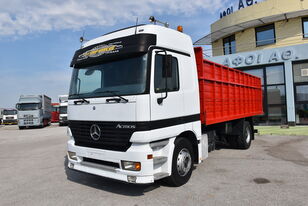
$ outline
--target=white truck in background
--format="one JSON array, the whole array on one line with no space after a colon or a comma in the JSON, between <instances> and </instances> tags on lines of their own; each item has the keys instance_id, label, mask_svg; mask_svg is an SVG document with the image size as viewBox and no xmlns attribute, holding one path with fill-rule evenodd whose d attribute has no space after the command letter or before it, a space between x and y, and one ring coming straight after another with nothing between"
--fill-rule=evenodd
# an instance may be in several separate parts
<instances>
[{"instance_id":1,"label":"white truck in background","mask_svg":"<svg viewBox=\"0 0 308 206\"><path fill-rule=\"evenodd\" d=\"M30 127L43 127L49 125L51 121L51 113L52 109L51 102L51 98L45 95L21 95L19 99L19 101L16 105L16 109L18 110L18 123L19 129L22 129Z\"/></svg>"},{"instance_id":2,"label":"white truck in background","mask_svg":"<svg viewBox=\"0 0 308 206\"><path fill-rule=\"evenodd\" d=\"M17 124L17 110L15 109L4 109L2 113L3 113L3 116L2 123L6 125L11 124Z\"/></svg>"},{"instance_id":3,"label":"white truck in background","mask_svg":"<svg viewBox=\"0 0 308 206\"><path fill-rule=\"evenodd\" d=\"M5 109L1 108L0 109L0 125L2 124L3 114L3 110Z\"/></svg>"},{"instance_id":4,"label":"white truck in background","mask_svg":"<svg viewBox=\"0 0 308 206\"><path fill-rule=\"evenodd\" d=\"M59 95L59 126L63 126L68 124L67 112L68 102L68 95Z\"/></svg>"}]
</instances>

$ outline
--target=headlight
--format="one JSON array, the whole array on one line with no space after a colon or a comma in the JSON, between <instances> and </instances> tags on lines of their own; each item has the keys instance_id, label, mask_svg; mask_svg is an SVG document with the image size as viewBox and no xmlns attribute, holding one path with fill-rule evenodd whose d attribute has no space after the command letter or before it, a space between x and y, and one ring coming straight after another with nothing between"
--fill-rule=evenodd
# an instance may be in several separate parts
<instances>
[{"instance_id":1,"label":"headlight","mask_svg":"<svg viewBox=\"0 0 308 206\"><path fill-rule=\"evenodd\" d=\"M77 157L75 152L68 151L68 153L67 151L69 159L71 159L77 161Z\"/></svg>"},{"instance_id":2,"label":"headlight","mask_svg":"<svg viewBox=\"0 0 308 206\"><path fill-rule=\"evenodd\" d=\"M141 163L139 162L125 161L121 161L122 165L122 169L126 170L135 171L140 171L141 169Z\"/></svg>"}]
</instances>

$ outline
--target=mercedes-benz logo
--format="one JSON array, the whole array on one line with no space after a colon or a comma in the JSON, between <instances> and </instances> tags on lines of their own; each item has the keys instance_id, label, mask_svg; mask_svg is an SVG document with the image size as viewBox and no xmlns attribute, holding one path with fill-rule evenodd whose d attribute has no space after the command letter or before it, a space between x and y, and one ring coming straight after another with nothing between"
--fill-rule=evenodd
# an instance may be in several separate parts
<instances>
[{"instance_id":1,"label":"mercedes-benz logo","mask_svg":"<svg viewBox=\"0 0 308 206\"><path fill-rule=\"evenodd\" d=\"M92 139L96 141L100 139L101 135L101 130L99 126L95 124L93 124L90 128L90 135Z\"/></svg>"}]
</instances>

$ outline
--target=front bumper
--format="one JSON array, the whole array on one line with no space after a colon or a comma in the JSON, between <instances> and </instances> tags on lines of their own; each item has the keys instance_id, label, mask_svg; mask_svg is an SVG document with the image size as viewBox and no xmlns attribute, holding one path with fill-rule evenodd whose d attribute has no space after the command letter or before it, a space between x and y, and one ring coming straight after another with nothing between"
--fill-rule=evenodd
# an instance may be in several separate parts
<instances>
[{"instance_id":1,"label":"front bumper","mask_svg":"<svg viewBox=\"0 0 308 206\"><path fill-rule=\"evenodd\" d=\"M28 119L24 118L20 118L18 121L18 125L20 126L27 127L36 126L40 126L42 125L42 121L38 118L34 118Z\"/></svg>"},{"instance_id":2,"label":"front bumper","mask_svg":"<svg viewBox=\"0 0 308 206\"><path fill-rule=\"evenodd\" d=\"M74 140L68 140L68 151L75 152L77 157L77 161L70 159L68 154L68 167L72 169L109 178L127 182L140 184L153 183L154 181L154 176L153 159L147 159L147 155L154 153L148 144L143 144L133 145L125 152L121 152L105 150L76 146ZM130 171L122 169L121 160L140 162L141 164L141 171ZM105 161L113 163L117 163L119 166L118 168L110 166L103 165L96 163L92 163L84 161L84 158L89 158L91 159ZM132 177L135 179L133 182L128 180Z\"/></svg>"},{"instance_id":3,"label":"front bumper","mask_svg":"<svg viewBox=\"0 0 308 206\"><path fill-rule=\"evenodd\" d=\"M10 119L8 120L1 120L4 122L2 123L6 125L13 124L17 124L18 120L16 119Z\"/></svg>"}]
</instances>

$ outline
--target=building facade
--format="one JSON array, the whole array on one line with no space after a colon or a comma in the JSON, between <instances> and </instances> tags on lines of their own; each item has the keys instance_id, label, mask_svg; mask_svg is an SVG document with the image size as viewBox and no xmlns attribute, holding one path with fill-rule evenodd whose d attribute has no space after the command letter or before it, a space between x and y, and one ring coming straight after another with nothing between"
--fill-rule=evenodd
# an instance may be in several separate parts
<instances>
[{"instance_id":1,"label":"building facade","mask_svg":"<svg viewBox=\"0 0 308 206\"><path fill-rule=\"evenodd\" d=\"M209 60L242 70L248 73L261 77L263 90L263 95L264 115L255 118L255 123L272 125L277 124L287 124L291 125L300 124L308 124L308 0L268 0L252 5L222 18L211 25L211 33L195 43L203 45L205 44L212 45L212 53L213 57L208 57Z\"/></svg>"}]
</instances>

